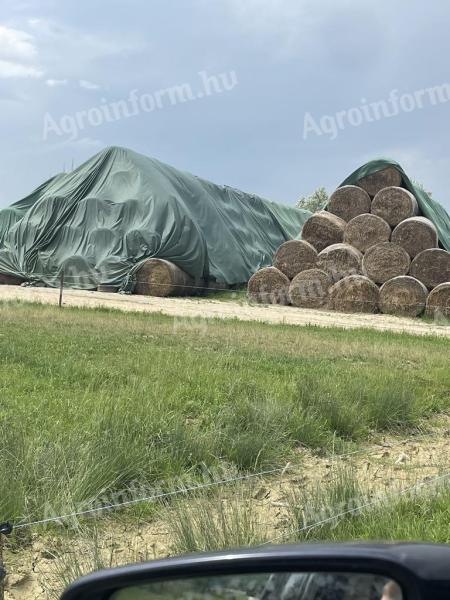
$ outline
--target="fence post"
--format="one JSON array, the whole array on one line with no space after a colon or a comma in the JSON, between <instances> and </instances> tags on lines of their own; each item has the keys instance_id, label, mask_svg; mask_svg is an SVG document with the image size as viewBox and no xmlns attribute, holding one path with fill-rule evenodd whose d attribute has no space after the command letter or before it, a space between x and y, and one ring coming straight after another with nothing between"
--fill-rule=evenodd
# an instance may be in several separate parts
<instances>
[{"instance_id":1,"label":"fence post","mask_svg":"<svg viewBox=\"0 0 450 600\"><path fill-rule=\"evenodd\" d=\"M61 309L62 305L63 297L64 279L64 268L61 272L60 285L59 302L59 306ZM0 600L2 600L1 598L0 596Z\"/></svg>"},{"instance_id":2,"label":"fence post","mask_svg":"<svg viewBox=\"0 0 450 600\"><path fill-rule=\"evenodd\" d=\"M0 600L4 600L4 581L7 573L4 565L3 558L3 537L12 533L13 528L10 523L2 523L0 526Z\"/></svg>"}]
</instances>

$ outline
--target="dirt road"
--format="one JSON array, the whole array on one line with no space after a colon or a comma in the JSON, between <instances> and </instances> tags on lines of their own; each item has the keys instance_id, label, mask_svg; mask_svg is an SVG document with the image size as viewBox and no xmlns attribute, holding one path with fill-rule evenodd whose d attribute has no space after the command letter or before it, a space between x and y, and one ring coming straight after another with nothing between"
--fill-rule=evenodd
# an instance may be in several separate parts
<instances>
[{"instance_id":1,"label":"dirt road","mask_svg":"<svg viewBox=\"0 0 450 600\"><path fill-rule=\"evenodd\" d=\"M221 301L209 299L179 298L162 298L105 293L77 290L64 290L64 305L70 306L115 308L125 311L134 311L154 313L161 313L172 316L194 318L216 318L231 319L235 318L246 321L259 321L269 323L283 323L297 325L317 325L317 326L350 328L367 327L372 329L399 332L406 332L419 335L429 335L450 336L450 326L435 322L427 323L423 321L384 315L348 314L282 306L249 304L245 301ZM50 304L58 304L59 290L50 288L29 288L1 285L0 290L0 300L17 300Z\"/></svg>"}]
</instances>

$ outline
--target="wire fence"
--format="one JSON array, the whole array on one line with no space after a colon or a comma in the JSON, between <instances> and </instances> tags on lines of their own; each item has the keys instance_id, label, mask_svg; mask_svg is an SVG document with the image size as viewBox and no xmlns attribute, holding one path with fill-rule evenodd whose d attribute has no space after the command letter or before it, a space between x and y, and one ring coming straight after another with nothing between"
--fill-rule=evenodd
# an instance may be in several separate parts
<instances>
[{"instance_id":1,"label":"wire fence","mask_svg":"<svg viewBox=\"0 0 450 600\"><path fill-rule=\"evenodd\" d=\"M245 299L250 304L272 304L285 305L290 302L283 300L283 295L287 296L287 291L273 290L266 291L262 289L254 294L248 294L245 284L239 284L234 288L211 285L207 286L194 284L190 285L171 283L158 285L162 288L166 285L167 290L182 290L186 292L184 296L205 294L208 292L212 294L230 294L230 298L237 299ZM95 285L83 285L83 287L76 287L75 282L86 283L89 275L65 275L63 279L64 284L61 289L77 291L95 291L103 286L117 288L110 293L118 293L122 295L133 295L130 291L121 288L123 283L95 283ZM26 276L30 279L22 283L22 287L42 287L56 290L60 287L58 283L60 275L50 276L41 272ZM373 307L373 300L345 298L345 304L357 307L366 305ZM424 309L424 302L408 303L401 301L401 309ZM148 284L148 278L137 278L130 279L132 286L142 283ZM432 312L444 317L450 309L436 307ZM45 280L39 278L54 279L55 286L44 284ZM74 286L66 286L65 282L72 282ZM313 292L311 298L315 297ZM326 310L327 306L322 308Z\"/></svg>"},{"instance_id":2,"label":"wire fence","mask_svg":"<svg viewBox=\"0 0 450 600\"><path fill-rule=\"evenodd\" d=\"M57 523L108 512L113 512L124 508L157 501L176 496L183 495L202 490L265 477L279 473L283 475L288 472L293 472L297 467L289 462L285 466L264 470L254 473L249 473L193 485L180 487L164 492L151 494L140 497L83 510L75 511L65 514L18 523L13 525L14 530L18 530L53 523ZM405 439L387 444L386 442L340 454L332 454L328 460L332 462L337 461L341 462L358 455L369 457L384 450L397 448L405 445ZM277 480L278 484L291 480L289 478L284 480ZM332 479L326 482L330 485Z\"/></svg>"},{"instance_id":3,"label":"wire fence","mask_svg":"<svg viewBox=\"0 0 450 600\"><path fill-rule=\"evenodd\" d=\"M374 500L363 503L360 505L338 513L326 518L290 531L287 535L283 534L272 539L262 544L262 546L279 542L287 537L304 532L308 532L311 530L345 517L359 513L368 508L372 508L378 506L390 498L394 499L410 492L416 491L425 486L429 486L442 481L450 480L450 472L445 474L430 478L423 479L413 484L402 489L394 494L387 493L378 497Z\"/></svg>"}]
</instances>

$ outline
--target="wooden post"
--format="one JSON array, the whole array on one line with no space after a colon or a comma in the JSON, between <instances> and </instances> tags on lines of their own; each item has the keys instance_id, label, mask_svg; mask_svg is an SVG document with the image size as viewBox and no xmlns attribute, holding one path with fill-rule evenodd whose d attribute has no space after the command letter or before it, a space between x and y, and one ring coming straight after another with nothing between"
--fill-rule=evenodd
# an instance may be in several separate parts
<instances>
[{"instance_id":1,"label":"wooden post","mask_svg":"<svg viewBox=\"0 0 450 600\"><path fill-rule=\"evenodd\" d=\"M6 571L4 567L3 560L3 535L4 534L0 533L0 600L4 600L4 583L6 575Z\"/></svg>"},{"instance_id":2,"label":"wooden post","mask_svg":"<svg viewBox=\"0 0 450 600\"><path fill-rule=\"evenodd\" d=\"M10 523L2 523L0 526L0 600L4 600L4 581L6 576L6 572L3 561L3 536L11 534L13 528Z\"/></svg>"},{"instance_id":3,"label":"wooden post","mask_svg":"<svg viewBox=\"0 0 450 600\"><path fill-rule=\"evenodd\" d=\"M60 285L59 302L59 306L61 309L62 305L63 297L64 279L64 268L61 273ZM2 600L1 597L0 600Z\"/></svg>"}]
</instances>

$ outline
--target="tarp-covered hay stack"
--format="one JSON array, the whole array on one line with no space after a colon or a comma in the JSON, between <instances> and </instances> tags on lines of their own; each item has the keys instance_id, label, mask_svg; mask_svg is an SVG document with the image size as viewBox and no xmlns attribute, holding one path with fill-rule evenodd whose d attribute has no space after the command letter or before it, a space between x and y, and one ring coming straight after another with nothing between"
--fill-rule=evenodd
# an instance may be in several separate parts
<instances>
[{"instance_id":1,"label":"tarp-covered hay stack","mask_svg":"<svg viewBox=\"0 0 450 600\"><path fill-rule=\"evenodd\" d=\"M192 289L214 289L246 283L257 269L271 264L273 254L281 244L297 236L310 212L272 202L263 198L226 186L218 185L125 148L111 147L101 152L70 173L59 175L46 182L25 198L0 212L0 283L27 283L57 287L63 270L65 288L135 291L147 294L168 295L192 293Z\"/></svg>"},{"instance_id":2,"label":"tarp-covered hay stack","mask_svg":"<svg viewBox=\"0 0 450 600\"><path fill-rule=\"evenodd\" d=\"M326 208L310 217L302 227L301 238L318 252L315 264L310 260L297 259L293 269L289 269L289 255L285 253L283 272L290 280L288 299L292 305L305 308L322 308L347 312L378 312L413 317L421 314L450 316L450 217L440 204L431 199L423 190L412 183L397 163L381 160L368 163L350 175L330 197ZM265 298L266 302L279 302L278 297L271 298L269 292ZM253 297L253 283L250 279L248 296ZM275 254L274 267L279 266L279 251ZM253 278L259 279L260 275L256 273Z\"/></svg>"}]
</instances>

